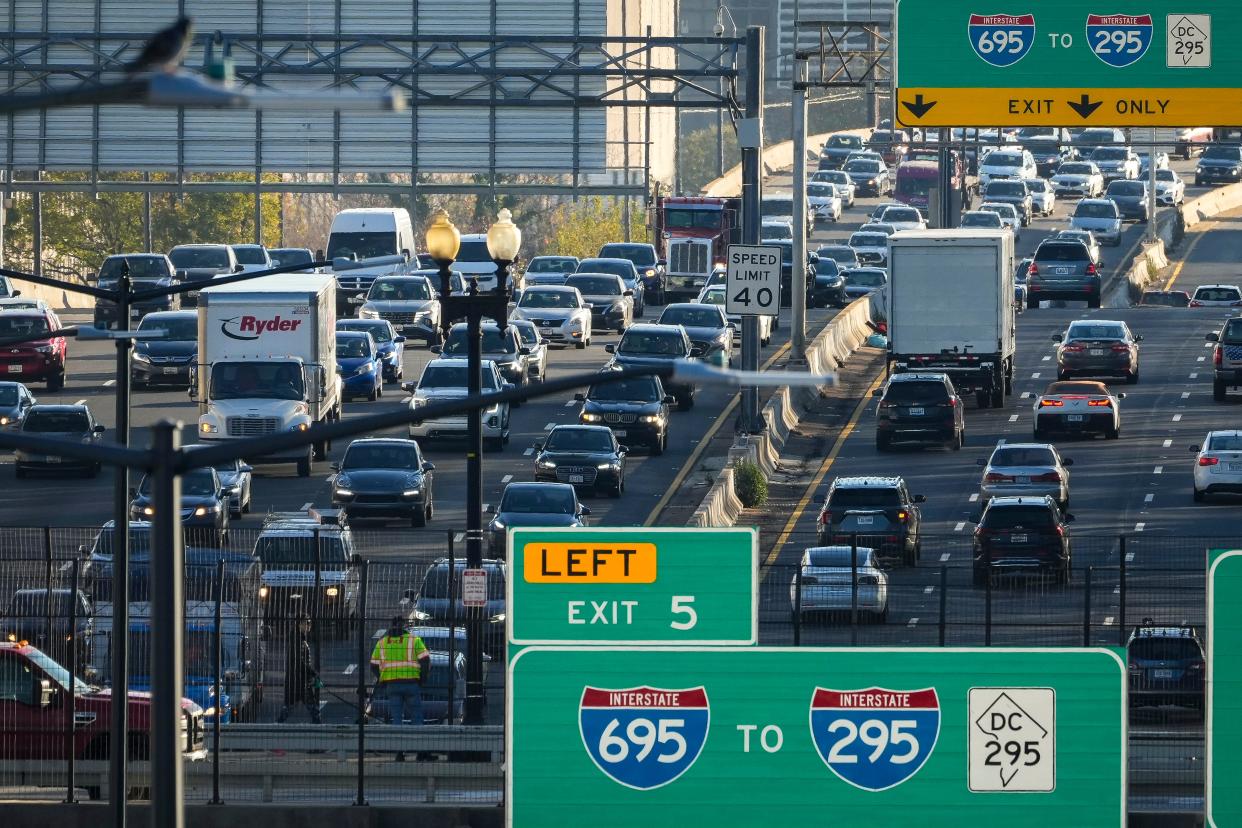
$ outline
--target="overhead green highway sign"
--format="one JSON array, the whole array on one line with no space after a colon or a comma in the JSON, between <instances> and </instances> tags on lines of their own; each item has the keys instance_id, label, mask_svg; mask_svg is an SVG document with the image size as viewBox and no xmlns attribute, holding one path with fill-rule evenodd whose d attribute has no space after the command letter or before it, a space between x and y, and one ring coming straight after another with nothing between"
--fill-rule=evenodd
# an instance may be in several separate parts
<instances>
[{"instance_id":1,"label":"overhead green highway sign","mask_svg":"<svg viewBox=\"0 0 1242 828\"><path fill-rule=\"evenodd\" d=\"M1207 646L1206 779L1205 802L1208 825L1214 828L1238 828L1242 823L1242 754L1238 747L1242 744L1242 550L1210 550L1208 562L1207 606L1208 617Z\"/></svg>"}]
</instances>

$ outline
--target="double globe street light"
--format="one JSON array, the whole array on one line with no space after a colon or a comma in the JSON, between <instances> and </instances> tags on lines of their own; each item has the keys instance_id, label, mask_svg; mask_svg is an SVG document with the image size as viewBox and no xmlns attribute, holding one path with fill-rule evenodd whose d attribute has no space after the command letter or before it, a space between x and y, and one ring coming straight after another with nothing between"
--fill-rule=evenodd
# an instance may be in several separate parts
<instances>
[{"instance_id":1,"label":"double globe street light","mask_svg":"<svg viewBox=\"0 0 1242 828\"><path fill-rule=\"evenodd\" d=\"M481 393L482 350L481 320L492 319L503 329L506 325L510 299L509 268L517 258L521 244L521 230L514 224L510 210L502 208L487 234L488 251L497 268L495 288L484 292L479 290L477 277L473 277L465 294L452 292L451 268L460 250L460 233L443 209L437 209L425 234L426 249L437 265L439 273L442 335L446 340L454 322L464 318L467 325L467 346L468 396L474 397ZM483 563L482 467L482 433L481 412L474 412L468 417L467 451L466 568L480 570ZM482 724L484 720L485 696L482 654L483 625L482 609L466 607L467 666L464 720L465 724Z\"/></svg>"}]
</instances>

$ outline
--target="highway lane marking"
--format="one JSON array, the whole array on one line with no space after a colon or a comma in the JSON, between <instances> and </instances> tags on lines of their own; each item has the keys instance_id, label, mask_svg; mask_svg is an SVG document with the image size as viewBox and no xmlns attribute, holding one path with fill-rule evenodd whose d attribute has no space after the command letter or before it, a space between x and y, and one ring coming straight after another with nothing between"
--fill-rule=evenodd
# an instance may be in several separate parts
<instances>
[{"instance_id":1,"label":"highway lane marking","mask_svg":"<svg viewBox=\"0 0 1242 828\"><path fill-rule=\"evenodd\" d=\"M1172 443L1172 439L1167 439L1163 441L1162 446L1163 448L1167 448L1171 447Z\"/></svg>"},{"instance_id":2,"label":"highway lane marking","mask_svg":"<svg viewBox=\"0 0 1242 828\"><path fill-rule=\"evenodd\" d=\"M907 627L910 628L916 627L919 621L919 617L911 617L907 623Z\"/></svg>"},{"instance_id":3,"label":"highway lane marking","mask_svg":"<svg viewBox=\"0 0 1242 828\"><path fill-rule=\"evenodd\" d=\"M86 404L87 400L85 399L81 399L75 402L76 407L77 406L82 406Z\"/></svg>"},{"instance_id":4,"label":"highway lane marking","mask_svg":"<svg viewBox=\"0 0 1242 828\"><path fill-rule=\"evenodd\" d=\"M513 474L507 474L502 477L501 483L509 483L513 478Z\"/></svg>"},{"instance_id":5,"label":"highway lane marking","mask_svg":"<svg viewBox=\"0 0 1242 828\"><path fill-rule=\"evenodd\" d=\"M352 664L347 665L343 671L343 675L351 675L355 670L357 665L354 663L350 663Z\"/></svg>"},{"instance_id":6,"label":"highway lane marking","mask_svg":"<svg viewBox=\"0 0 1242 828\"><path fill-rule=\"evenodd\" d=\"M644 521L643 526L652 526L673 496L681 487L684 481L696 465L716 434L740 403L741 394L734 395L705 433L686 461L681 467L660 499ZM761 370L766 370L791 349L791 343L786 342L761 366ZM865 392L863 403L869 402L871 391L878 386L882 377Z\"/></svg>"},{"instance_id":7,"label":"highway lane marking","mask_svg":"<svg viewBox=\"0 0 1242 828\"><path fill-rule=\"evenodd\" d=\"M1019 418L1019 414L1014 414L1009 417L1009 422L1014 423L1012 422L1017 422Z\"/></svg>"},{"instance_id":8,"label":"highway lane marking","mask_svg":"<svg viewBox=\"0 0 1242 828\"><path fill-rule=\"evenodd\" d=\"M1035 372L1031 374L1031 379L1039 379L1041 375L1040 372Z\"/></svg>"},{"instance_id":9,"label":"highway lane marking","mask_svg":"<svg viewBox=\"0 0 1242 828\"><path fill-rule=\"evenodd\" d=\"M940 562L946 562L951 558L951 553L946 552L941 554L940 558Z\"/></svg>"},{"instance_id":10,"label":"highway lane marking","mask_svg":"<svg viewBox=\"0 0 1242 828\"><path fill-rule=\"evenodd\" d=\"M556 427L557 424L554 422L550 422L545 425L545 431L549 431Z\"/></svg>"},{"instance_id":11,"label":"highway lane marking","mask_svg":"<svg viewBox=\"0 0 1242 828\"><path fill-rule=\"evenodd\" d=\"M1180 422L1182 418L1182 414L1175 414L1172 418L1173 423L1174 422Z\"/></svg>"},{"instance_id":12,"label":"highway lane marking","mask_svg":"<svg viewBox=\"0 0 1242 828\"><path fill-rule=\"evenodd\" d=\"M526 456L531 456L534 451L533 447L529 447L524 450L523 455Z\"/></svg>"},{"instance_id":13,"label":"highway lane marking","mask_svg":"<svg viewBox=\"0 0 1242 828\"><path fill-rule=\"evenodd\" d=\"M1135 556L1135 552L1128 552L1126 555L1126 563L1132 562ZM1139 527L1145 524L1137 524Z\"/></svg>"},{"instance_id":14,"label":"highway lane marking","mask_svg":"<svg viewBox=\"0 0 1242 828\"><path fill-rule=\"evenodd\" d=\"M1210 342L1204 342L1203 345L1204 348L1212 348L1214 347L1214 343Z\"/></svg>"},{"instance_id":15,"label":"highway lane marking","mask_svg":"<svg viewBox=\"0 0 1242 828\"><path fill-rule=\"evenodd\" d=\"M1173 271L1163 287L1165 291L1170 290L1180 275L1192 252L1199 242L1206 234L1201 231L1195 235L1183 253L1181 258L1175 266Z\"/></svg>"},{"instance_id":16,"label":"highway lane marking","mask_svg":"<svg viewBox=\"0 0 1242 828\"><path fill-rule=\"evenodd\" d=\"M454 535L454 543L461 543L464 539L464 532L459 532Z\"/></svg>"},{"instance_id":17,"label":"highway lane marking","mask_svg":"<svg viewBox=\"0 0 1242 828\"><path fill-rule=\"evenodd\" d=\"M1047 356L1043 356L1041 361L1045 362L1050 361L1051 357L1046 355Z\"/></svg>"},{"instance_id":18,"label":"highway lane marking","mask_svg":"<svg viewBox=\"0 0 1242 828\"><path fill-rule=\"evenodd\" d=\"M1184 392L1180 395L1182 399L1188 399L1190 396L1190 392Z\"/></svg>"},{"instance_id":19,"label":"highway lane marking","mask_svg":"<svg viewBox=\"0 0 1242 828\"><path fill-rule=\"evenodd\" d=\"M1197 358L1198 363L1199 362L1203 362L1207 361L1205 356L1201 356Z\"/></svg>"},{"instance_id":20,"label":"highway lane marking","mask_svg":"<svg viewBox=\"0 0 1242 828\"><path fill-rule=\"evenodd\" d=\"M965 526L965 521L960 521L954 526L954 531L962 531Z\"/></svg>"},{"instance_id":21,"label":"highway lane marking","mask_svg":"<svg viewBox=\"0 0 1242 828\"><path fill-rule=\"evenodd\" d=\"M978 501L979 493L975 492L977 493L972 493L969 497L969 502L973 503Z\"/></svg>"},{"instance_id":22,"label":"highway lane marking","mask_svg":"<svg viewBox=\"0 0 1242 828\"><path fill-rule=\"evenodd\" d=\"M1145 522L1139 522L1135 524L1134 532L1139 532L1143 531L1145 527ZM1128 556L1132 554L1134 553L1128 553Z\"/></svg>"},{"instance_id":23,"label":"highway lane marking","mask_svg":"<svg viewBox=\"0 0 1242 828\"><path fill-rule=\"evenodd\" d=\"M1020 396L1020 399L1029 399L1031 396L1031 392L1027 391L1029 392L1022 392Z\"/></svg>"},{"instance_id":24,"label":"highway lane marking","mask_svg":"<svg viewBox=\"0 0 1242 828\"><path fill-rule=\"evenodd\" d=\"M565 407L570 408L574 407L578 404L578 400L571 399L565 403Z\"/></svg>"},{"instance_id":25,"label":"highway lane marking","mask_svg":"<svg viewBox=\"0 0 1242 828\"><path fill-rule=\"evenodd\" d=\"M307 512L313 505L313 501L308 501L302 505L299 511Z\"/></svg>"},{"instance_id":26,"label":"highway lane marking","mask_svg":"<svg viewBox=\"0 0 1242 828\"><path fill-rule=\"evenodd\" d=\"M482 506L482 511L486 514L489 510L490 503L483 503Z\"/></svg>"},{"instance_id":27,"label":"highway lane marking","mask_svg":"<svg viewBox=\"0 0 1242 828\"><path fill-rule=\"evenodd\" d=\"M1198 372L1193 372L1189 374L1189 379L1197 379L1198 375Z\"/></svg>"},{"instance_id":28,"label":"highway lane marking","mask_svg":"<svg viewBox=\"0 0 1242 828\"><path fill-rule=\"evenodd\" d=\"M1104 626L1110 626L1114 624L1115 620L1114 616L1106 616L1104 620Z\"/></svg>"},{"instance_id":29,"label":"highway lane marking","mask_svg":"<svg viewBox=\"0 0 1242 828\"><path fill-rule=\"evenodd\" d=\"M1154 499L1154 493L1149 493L1145 495L1144 500L1145 503L1151 503Z\"/></svg>"},{"instance_id":30,"label":"highway lane marking","mask_svg":"<svg viewBox=\"0 0 1242 828\"><path fill-rule=\"evenodd\" d=\"M1154 467L1153 474L1159 475L1163 473L1163 465L1159 465Z\"/></svg>"},{"instance_id":31,"label":"highway lane marking","mask_svg":"<svg viewBox=\"0 0 1242 828\"><path fill-rule=\"evenodd\" d=\"M804 492L763 565L764 571L761 580L766 577L770 567L779 556L781 550L792 534L796 525L838 456L848 438L852 434L870 403L873 391L881 386L884 380L884 376L882 372L863 393L850 418L842 429L811 483ZM675 485L679 485L679 481L675 481Z\"/></svg>"},{"instance_id":32,"label":"highway lane marking","mask_svg":"<svg viewBox=\"0 0 1242 828\"><path fill-rule=\"evenodd\" d=\"M935 588L934 586L929 585L924 587L923 594L930 594L934 592Z\"/></svg>"},{"instance_id":33,"label":"highway lane marking","mask_svg":"<svg viewBox=\"0 0 1242 828\"><path fill-rule=\"evenodd\" d=\"M102 384L106 387L112 387L116 385L116 379L109 379Z\"/></svg>"}]
</instances>

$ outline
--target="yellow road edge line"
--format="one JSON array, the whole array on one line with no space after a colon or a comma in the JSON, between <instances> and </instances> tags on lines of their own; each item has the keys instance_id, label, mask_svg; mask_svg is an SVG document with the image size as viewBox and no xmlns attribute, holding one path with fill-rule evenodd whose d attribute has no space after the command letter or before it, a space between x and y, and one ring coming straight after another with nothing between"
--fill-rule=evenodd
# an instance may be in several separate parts
<instances>
[{"instance_id":1,"label":"yellow road edge line","mask_svg":"<svg viewBox=\"0 0 1242 828\"><path fill-rule=\"evenodd\" d=\"M1198 231L1182 253L1171 275L1162 288L1165 291L1169 291L1178 278L1198 243L1204 237L1204 232ZM1203 222L1206 224L1210 222Z\"/></svg>"},{"instance_id":2,"label":"yellow road edge line","mask_svg":"<svg viewBox=\"0 0 1242 828\"><path fill-rule=\"evenodd\" d=\"M862 397L847 423L840 432L831 449L820 466L815 477L806 490L762 566L761 581L765 579L768 571L775 562L807 507L841 451L847 438L853 433L872 398L872 392L882 384L885 378L882 371L863 393Z\"/></svg>"},{"instance_id":3,"label":"yellow road edge line","mask_svg":"<svg viewBox=\"0 0 1242 828\"><path fill-rule=\"evenodd\" d=\"M699 443L678 472L656 505L644 521L643 526L652 526L666 507L674 494L681 486L685 479L696 464L723 424L739 403L741 392L735 394L705 433ZM790 349L792 343L786 342L761 366L761 370L765 370Z\"/></svg>"}]
</instances>

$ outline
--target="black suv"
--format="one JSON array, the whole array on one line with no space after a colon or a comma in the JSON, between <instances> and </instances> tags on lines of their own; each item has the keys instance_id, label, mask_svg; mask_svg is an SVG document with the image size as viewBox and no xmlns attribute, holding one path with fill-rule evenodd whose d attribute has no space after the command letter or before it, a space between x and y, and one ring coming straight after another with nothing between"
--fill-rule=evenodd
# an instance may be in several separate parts
<instances>
[{"instance_id":1,"label":"black suv","mask_svg":"<svg viewBox=\"0 0 1242 828\"><path fill-rule=\"evenodd\" d=\"M624 439L627 445L642 445L647 447L653 455L663 454L668 444L669 405L676 403L676 397L666 394L659 376L629 378L622 381L592 385L586 393L575 394L575 400L584 402L578 420L584 425L608 425L618 440Z\"/></svg>"},{"instance_id":2,"label":"black suv","mask_svg":"<svg viewBox=\"0 0 1242 828\"><path fill-rule=\"evenodd\" d=\"M619 343L610 343L605 346L605 351L614 357L606 367L654 366L688 358L697 359L702 355L701 350L693 347L684 328L679 325L664 325L643 323L633 325L625 332ZM665 388L677 398L679 410L688 410L693 407L696 387L692 384L668 383Z\"/></svg>"},{"instance_id":3,"label":"black suv","mask_svg":"<svg viewBox=\"0 0 1242 828\"><path fill-rule=\"evenodd\" d=\"M1009 204L1015 207L1019 215L1022 226L1029 226L1033 213L1033 199L1024 182L1020 180L995 180L987 183L983 196L983 201Z\"/></svg>"},{"instance_id":4,"label":"black suv","mask_svg":"<svg viewBox=\"0 0 1242 828\"><path fill-rule=\"evenodd\" d=\"M1101 279L1099 270L1086 245L1079 241L1067 239L1045 239L1037 248L1027 277L1027 308L1037 308L1041 300L1086 300L1088 308L1099 308L1101 299Z\"/></svg>"},{"instance_id":5,"label":"black suv","mask_svg":"<svg viewBox=\"0 0 1242 828\"><path fill-rule=\"evenodd\" d=\"M926 501L924 495L911 495L901 477L840 477L833 480L817 520L818 545L850 544L856 539L859 546L873 548L878 556L913 566L921 554L921 511L918 505Z\"/></svg>"},{"instance_id":6,"label":"black suv","mask_svg":"<svg viewBox=\"0 0 1242 828\"><path fill-rule=\"evenodd\" d=\"M1037 496L994 497L986 505L975 530L973 544L973 582L981 587L992 573L1017 571L1052 572L1059 583L1068 583L1072 568L1070 539L1067 524L1073 521L1073 515L1063 514L1051 496Z\"/></svg>"},{"instance_id":7,"label":"black suv","mask_svg":"<svg viewBox=\"0 0 1242 828\"><path fill-rule=\"evenodd\" d=\"M1213 144L1206 147L1196 167L1194 183L1198 186L1220 182L1237 182L1242 179L1242 147L1230 144Z\"/></svg>"},{"instance_id":8,"label":"black suv","mask_svg":"<svg viewBox=\"0 0 1242 828\"><path fill-rule=\"evenodd\" d=\"M948 375L940 373L905 373L891 376L883 389L877 389L872 393L880 398L877 410L876 449L882 452L890 450L895 441L904 441L926 443L942 443L954 450L959 450L965 442L964 405Z\"/></svg>"},{"instance_id":9,"label":"black suv","mask_svg":"<svg viewBox=\"0 0 1242 828\"><path fill-rule=\"evenodd\" d=\"M1152 618L1146 618L1132 632L1127 643L1129 671L1129 698L1131 707L1156 706L1167 704L1191 708L1202 713L1204 709L1206 659L1203 645L1197 630L1192 626L1156 626Z\"/></svg>"}]
</instances>

